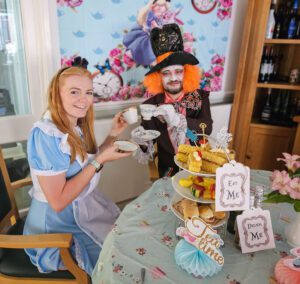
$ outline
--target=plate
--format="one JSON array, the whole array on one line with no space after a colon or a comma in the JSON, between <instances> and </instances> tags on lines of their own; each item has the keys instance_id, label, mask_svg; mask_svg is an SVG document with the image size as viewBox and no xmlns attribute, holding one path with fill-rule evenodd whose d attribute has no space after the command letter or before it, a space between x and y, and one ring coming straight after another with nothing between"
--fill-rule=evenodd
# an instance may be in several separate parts
<instances>
[{"instance_id":1,"label":"plate","mask_svg":"<svg viewBox=\"0 0 300 284\"><path fill-rule=\"evenodd\" d=\"M119 140L114 142L114 145L118 146L119 150L126 152L133 152L137 150L139 146L136 143L124 140Z\"/></svg>"},{"instance_id":2,"label":"plate","mask_svg":"<svg viewBox=\"0 0 300 284\"><path fill-rule=\"evenodd\" d=\"M178 218L183 221L184 221L183 215L174 208L173 205L174 204L183 199L183 197L176 193L175 193L171 200L171 210L177 218ZM229 212L224 212L226 213L225 217L217 222L216 224L210 226L213 228L216 228L221 226L226 223L226 222L229 217Z\"/></svg>"},{"instance_id":3,"label":"plate","mask_svg":"<svg viewBox=\"0 0 300 284\"><path fill-rule=\"evenodd\" d=\"M160 132L155 130L146 130L142 128L144 127L140 127L140 128L133 130L135 131L131 133L131 137L136 141L146 142L149 141L153 140L159 137L160 136Z\"/></svg>"},{"instance_id":4,"label":"plate","mask_svg":"<svg viewBox=\"0 0 300 284\"><path fill-rule=\"evenodd\" d=\"M194 172L190 171L185 167L187 167L186 163L183 163L177 160L176 156L174 156L174 161L177 166L185 171L190 173L191 174L196 176L209 177L215 177L216 175L217 174L202 172Z\"/></svg>"},{"instance_id":5,"label":"plate","mask_svg":"<svg viewBox=\"0 0 300 284\"><path fill-rule=\"evenodd\" d=\"M179 183L178 183L181 178L189 178L187 177L191 174L190 173L183 171L179 171L179 172L175 174L172 178L172 183L173 187L178 194L187 199L189 199L193 201L204 203L213 203L216 201L212 199L205 199L201 197L199 197L199 198L192 195L189 188L186 188L179 185Z\"/></svg>"}]
</instances>

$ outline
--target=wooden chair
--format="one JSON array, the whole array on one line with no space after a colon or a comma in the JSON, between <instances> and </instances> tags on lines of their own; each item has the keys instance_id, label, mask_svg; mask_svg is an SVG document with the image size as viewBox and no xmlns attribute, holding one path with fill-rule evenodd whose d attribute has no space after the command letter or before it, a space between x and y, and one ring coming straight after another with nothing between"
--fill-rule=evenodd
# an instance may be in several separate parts
<instances>
[{"instance_id":1,"label":"wooden chair","mask_svg":"<svg viewBox=\"0 0 300 284\"><path fill-rule=\"evenodd\" d=\"M22 235L24 222L20 217L17 209L16 202L14 197L13 190L23 186L31 184L31 179L26 179L12 183L11 184L3 156L0 147L0 284L12 284L16 283L29 284L51 284L70 283L85 284L90 283L90 279L86 273L78 267L69 250L72 243L72 234L46 234L26 236ZM31 263L29 258L25 253L24 248L59 248L61 256L65 266L69 270L63 270L50 273L39 273L38 269Z\"/></svg>"}]
</instances>

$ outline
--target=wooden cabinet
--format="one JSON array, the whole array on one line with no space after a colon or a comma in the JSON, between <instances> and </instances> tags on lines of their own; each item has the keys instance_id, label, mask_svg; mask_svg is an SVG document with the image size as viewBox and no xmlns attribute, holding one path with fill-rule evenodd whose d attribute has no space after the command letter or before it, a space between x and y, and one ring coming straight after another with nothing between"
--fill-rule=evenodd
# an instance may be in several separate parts
<instances>
[{"instance_id":1,"label":"wooden cabinet","mask_svg":"<svg viewBox=\"0 0 300 284\"><path fill-rule=\"evenodd\" d=\"M279 168L279 164L275 158L280 157L282 152L289 152L293 145L295 133L294 129L290 128L257 124L252 123L250 126L249 137L246 151L245 160L245 164L251 168L270 170L273 170Z\"/></svg>"},{"instance_id":2,"label":"wooden cabinet","mask_svg":"<svg viewBox=\"0 0 300 284\"><path fill-rule=\"evenodd\" d=\"M260 83L258 80L263 50L265 46L273 46L273 48L280 51L284 56L281 61L279 73L287 77L292 68L300 68L300 40L290 39L265 39L265 34L271 2L271 0L250 0L248 4L238 69L234 100L232 110L230 124L230 132L233 133L233 147L236 151L236 159L241 162L246 164L252 168L259 169L272 170L279 167L279 163L275 160L284 152L292 153L293 144L298 143L295 139L296 126L288 127L276 126L262 123L260 120L261 109L266 99L267 90L271 88L275 92L288 90L292 92L293 96L300 97L300 84L292 85L285 81L278 82Z\"/></svg>"}]
</instances>

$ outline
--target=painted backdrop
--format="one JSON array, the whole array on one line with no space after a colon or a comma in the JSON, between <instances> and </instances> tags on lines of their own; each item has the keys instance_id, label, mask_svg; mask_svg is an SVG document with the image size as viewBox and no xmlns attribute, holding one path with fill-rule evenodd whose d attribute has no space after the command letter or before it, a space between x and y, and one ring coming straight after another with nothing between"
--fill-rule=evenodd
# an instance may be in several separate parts
<instances>
[{"instance_id":1,"label":"painted backdrop","mask_svg":"<svg viewBox=\"0 0 300 284\"><path fill-rule=\"evenodd\" d=\"M88 68L94 75L95 103L108 106L126 101L131 102L143 99L149 95L143 90L142 81L152 59L151 51L147 49L150 31L153 27L174 22L178 23L182 30L185 51L193 53L199 59L203 74L201 88L215 92L222 90L222 79L229 37L229 31L231 19L233 0L186 0L166 2L165 8L161 6L156 9L147 9L148 0L57 0L57 10L59 22L61 65L69 65L73 58L77 56L85 57L89 62ZM138 11L146 11L142 23Z\"/></svg>"}]
</instances>

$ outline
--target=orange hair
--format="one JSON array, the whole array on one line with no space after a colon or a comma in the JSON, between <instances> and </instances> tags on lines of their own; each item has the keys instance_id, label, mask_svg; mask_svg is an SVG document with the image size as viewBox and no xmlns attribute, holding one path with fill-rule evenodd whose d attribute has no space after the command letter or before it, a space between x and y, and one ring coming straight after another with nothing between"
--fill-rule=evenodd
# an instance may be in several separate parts
<instances>
[{"instance_id":1,"label":"orange hair","mask_svg":"<svg viewBox=\"0 0 300 284\"><path fill-rule=\"evenodd\" d=\"M201 76L201 72L200 68L196 65L191 65L187 64L185 65L184 66L184 70L183 89L184 93L190 93L194 91L199 88ZM155 95L160 93L164 93L164 90L162 82L161 75L159 71L157 71L145 76L145 77L143 82L149 93ZM157 57L157 63L159 63L169 56L173 52L169 52L164 54Z\"/></svg>"},{"instance_id":2,"label":"orange hair","mask_svg":"<svg viewBox=\"0 0 300 284\"><path fill-rule=\"evenodd\" d=\"M81 129L83 134L83 138L79 137L78 135L71 126L65 110L63 106L60 94L60 87L64 82L66 78L73 76L79 76L86 77L92 80L92 76L90 72L84 68L78 67L68 67L62 69L58 71L51 81L48 90L48 110L50 111L52 119L54 123L60 131L64 133L68 133L68 142L70 146L71 150L71 163L75 160L77 153L83 161L88 152L92 154L97 152L97 146L95 137L94 132L94 118L93 105L89 108L85 117L79 118L77 124Z\"/></svg>"}]
</instances>

